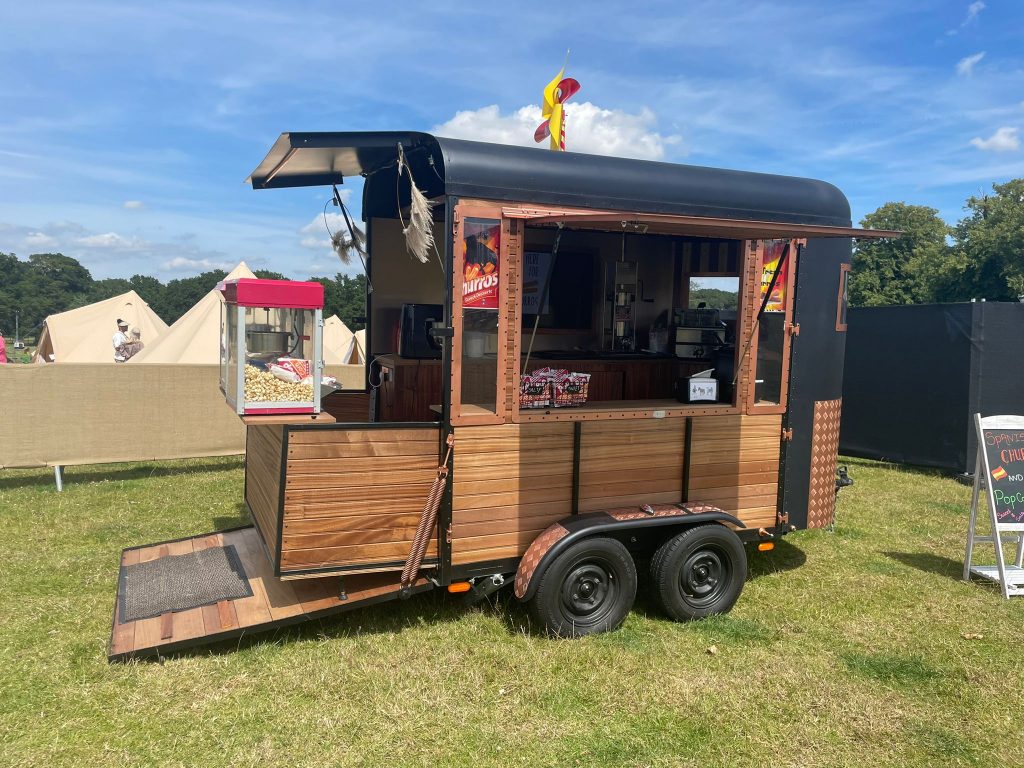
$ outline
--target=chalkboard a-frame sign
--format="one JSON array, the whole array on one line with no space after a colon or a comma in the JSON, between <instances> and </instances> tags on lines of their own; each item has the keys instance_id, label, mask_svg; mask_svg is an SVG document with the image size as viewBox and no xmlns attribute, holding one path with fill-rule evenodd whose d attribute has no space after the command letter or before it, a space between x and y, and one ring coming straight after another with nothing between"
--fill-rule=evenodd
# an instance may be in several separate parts
<instances>
[{"instance_id":1,"label":"chalkboard a-frame sign","mask_svg":"<svg viewBox=\"0 0 1024 768\"><path fill-rule=\"evenodd\" d=\"M976 413L975 420L978 442L978 448L963 580L969 580L971 575L997 582L1001 586L1004 596L1024 595L1024 416L1007 415L983 417ZM981 493L986 491L991 520L992 536L978 536L975 531ZM972 565L974 544L979 542L994 543L997 565ZM1003 543L1017 543L1016 559L1008 566L1003 553Z\"/></svg>"}]
</instances>

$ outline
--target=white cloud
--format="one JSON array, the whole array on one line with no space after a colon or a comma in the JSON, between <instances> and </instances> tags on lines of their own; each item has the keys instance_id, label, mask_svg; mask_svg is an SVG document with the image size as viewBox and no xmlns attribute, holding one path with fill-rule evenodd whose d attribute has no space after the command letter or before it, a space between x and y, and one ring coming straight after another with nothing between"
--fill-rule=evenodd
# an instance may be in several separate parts
<instances>
[{"instance_id":1,"label":"white cloud","mask_svg":"<svg viewBox=\"0 0 1024 768\"><path fill-rule=\"evenodd\" d=\"M982 139L978 137L971 139L970 144L983 151L1005 152L1016 151L1020 149L1019 129L1015 127L999 127L994 134L987 139Z\"/></svg>"},{"instance_id":2,"label":"white cloud","mask_svg":"<svg viewBox=\"0 0 1024 768\"><path fill-rule=\"evenodd\" d=\"M27 234L23 239L25 246L29 248L49 248L57 245L59 240L42 232L35 231Z\"/></svg>"},{"instance_id":3,"label":"white cloud","mask_svg":"<svg viewBox=\"0 0 1024 768\"><path fill-rule=\"evenodd\" d=\"M637 115L620 110L603 109L589 102L566 105L566 144L569 151L643 159L658 160L665 156L666 147L679 144L682 139L676 135L664 135L654 130L657 123L656 115L645 107ZM533 136L536 129L542 121L540 107L535 105L523 106L510 114L502 115L497 104L474 110L461 111L448 121L433 128L432 133L449 137L523 146L547 148L548 142L535 143Z\"/></svg>"},{"instance_id":4,"label":"white cloud","mask_svg":"<svg viewBox=\"0 0 1024 768\"><path fill-rule=\"evenodd\" d=\"M130 210L142 210L145 206L142 200L128 200L123 203L123 208Z\"/></svg>"},{"instance_id":5,"label":"white cloud","mask_svg":"<svg viewBox=\"0 0 1024 768\"><path fill-rule=\"evenodd\" d=\"M177 271L208 271L217 269L227 271L229 271L234 268L235 264L229 261L217 261L205 258L201 259L193 259L180 256L170 259L162 264L162 269Z\"/></svg>"},{"instance_id":6,"label":"white cloud","mask_svg":"<svg viewBox=\"0 0 1024 768\"><path fill-rule=\"evenodd\" d=\"M956 70L959 75L967 76L971 75L976 64L978 64L985 55L985 52L983 51L964 58L959 61L956 66Z\"/></svg>"},{"instance_id":7,"label":"white cloud","mask_svg":"<svg viewBox=\"0 0 1024 768\"><path fill-rule=\"evenodd\" d=\"M331 234L346 227L346 223L344 218L341 213L329 212L325 214L318 214L306 225L299 230L301 234L308 235L324 235L326 247L330 247L327 241L327 227L329 227ZM355 221L354 223L358 226L361 222Z\"/></svg>"},{"instance_id":8,"label":"white cloud","mask_svg":"<svg viewBox=\"0 0 1024 768\"><path fill-rule=\"evenodd\" d=\"M108 248L126 250L140 250L148 246L146 242L140 238L134 237L130 238L126 238L121 235L114 232L96 234L77 238L75 242L80 245L91 248Z\"/></svg>"},{"instance_id":9,"label":"white cloud","mask_svg":"<svg viewBox=\"0 0 1024 768\"><path fill-rule=\"evenodd\" d=\"M329 240L325 238L317 238L309 236L300 239L300 245L303 247L318 250L329 249L331 248L331 244Z\"/></svg>"},{"instance_id":10,"label":"white cloud","mask_svg":"<svg viewBox=\"0 0 1024 768\"><path fill-rule=\"evenodd\" d=\"M957 35L959 31L963 29L976 20L982 10L986 9L986 4L980 0L977 0L968 6L966 16L963 22L957 28L946 31L946 36L952 36Z\"/></svg>"}]
</instances>

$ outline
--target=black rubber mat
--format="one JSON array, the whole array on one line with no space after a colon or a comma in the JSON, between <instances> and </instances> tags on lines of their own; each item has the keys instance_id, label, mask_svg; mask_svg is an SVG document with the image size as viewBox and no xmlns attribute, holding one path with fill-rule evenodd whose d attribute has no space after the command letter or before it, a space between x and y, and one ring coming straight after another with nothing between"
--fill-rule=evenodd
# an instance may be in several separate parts
<instances>
[{"instance_id":1,"label":"black rubber mat","mask_svg":"<svg viewBox=\"0 0 1024 768\"><path fill-rule=\"evenodd\" d=\"M120 623L155 617L168 612L178 612L219 602L252 596L252 590L234 545L201 550L193 553L164 557L143 563L122 567L120 576L119 603Z\"/></svg>"}]
</instances>

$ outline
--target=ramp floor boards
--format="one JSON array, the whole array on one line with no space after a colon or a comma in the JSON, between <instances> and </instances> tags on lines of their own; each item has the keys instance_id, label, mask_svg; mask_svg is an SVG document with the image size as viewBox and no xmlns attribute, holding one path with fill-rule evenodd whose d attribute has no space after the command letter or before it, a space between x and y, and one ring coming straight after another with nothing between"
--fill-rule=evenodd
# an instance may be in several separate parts
<instances>
[{"instance_id":1,"label":"ramp floor boards","mask_svg":"<svg viewBox=\"0 0 1024 768\"><path fill-rule=\"evenodd\" d=\"M341 599L341 581L339 577L283 581L274 577L272 567L254 528L248 527L225 532L206 534L182 540L155 544L123 550L120 568L169 556L191 553L205 548L234 545L245 570L252 592L251 596L150 618L121 623L118 608L120 597L115 602L113 626L108 651L110 662L169 653L187 648L269 630L399 597L398 573L388 573L353 575L344 577L345 599ZM413 592L429 590L432 584L421 578L413 587Z\"/></svg>"}]
</instances>

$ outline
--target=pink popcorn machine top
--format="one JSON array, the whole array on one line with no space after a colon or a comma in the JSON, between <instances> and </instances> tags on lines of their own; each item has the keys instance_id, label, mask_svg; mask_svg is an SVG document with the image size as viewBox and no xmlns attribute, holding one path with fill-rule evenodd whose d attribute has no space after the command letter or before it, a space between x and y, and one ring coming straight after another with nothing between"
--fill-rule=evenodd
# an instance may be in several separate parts
<instances>
[{"instance_id":1,"label":"pink popcorn machine top","mask_svg":"<svg viewBox=\"0 0 1024 768\"><path fill-rule=\"evenodd\" d=\"M224 298L221 321L220 382L227 401L239 415L264 414L320 413L322 370L322 314L324 291L321 283L243 278L222 282L217 286Z\"/></svg>"}]
</instances>

